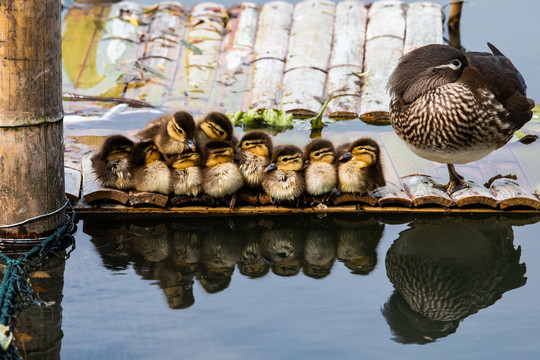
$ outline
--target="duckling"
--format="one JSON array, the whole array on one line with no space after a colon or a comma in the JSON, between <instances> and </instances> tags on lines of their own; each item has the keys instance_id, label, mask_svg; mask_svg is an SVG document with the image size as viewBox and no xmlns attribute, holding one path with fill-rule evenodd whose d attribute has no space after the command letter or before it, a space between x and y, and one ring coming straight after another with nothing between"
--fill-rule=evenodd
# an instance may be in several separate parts
<instances>
[{"instance_id":1,"label":"duckling","mask_svg":"<svg viewBox=\"0 0 540 360\"><path fill-rule=\"evenodd\" d=\"M339 157L340 163L338 167L338 189L343 193L356 193L363 194L386 185L380 160L380 149L376 141L369 138L361 138L349 145L347 152Z\"/></svg>"},{"instance_id":2,"label":"duckling","mask_svg":"<svg viewBox=\"0 0 540 360\"><path fill-rule=\"evenodd\" d=\"M187 151L173 156L166 162L172 168L171 191L176 195L197 196L202 190L202 173L200 168L201 158L200 153L193 151Z\"/></svg>"},{"instance_id":3,"label":"duckling","mask_svg":"<svg viewBox=\"0 0 540 360\"><path fill-rule=\"evenodd\" d=\"M243 181L242 176L238 167L234 162L235 153L234 148L229 141L221 140L212 140L207 143L204 149L204 163L202 188L205 193L214 198L222 198L235 194L243 185ZM235 197L233 197L230 203L231 209L234 205Z\"/></svg>"},{"instance_id":4,"label":"duckling","mask_svg":"<svg viewBox=\"0 0 540 360\"><path fill-rule=\"evenodd\" d=\"M195 123L193 117L188 113L184 111L179 111L175 113L163 116L148 123L145 128L138 132L136 136L142 141L153 141L157 146L160 152L167 158L170 156L181 153L188 150L195 151L196 148L194 139L195 133Z\"/></svg>"},{"instance_id":5,"label":"duckling","mask_svg":"<svg viewBox=\"0 0 540 360\"><path fill-rule=\"evenodd\" d=\"M125 190L132 188L132 180L131 165L129 159L133 149L134 143L129 139L121 135L112 135L107 138L102 145L99 152L93 155L91 159L93 169L97 179L104 187L110 187Z\"/></svg>"},{"instance_id":6,"label":"duckling","mask_svg":"<svg viewBox=\"0 0 540 360\"><path fill-rule=\"evenodd\" d=\"M319 138L313 140L306 146L305 150L307 167L305 171L306 192L313 196L317 196L330 193L337 185L337 170L335 164L335 150L333 144L325 139Z\"/></svg>"},{"instance_id":7,"label":"duckling","mask_svg":"<svg viewBox=\"0 0 540 360\"><path fill-rule=\"evenodd\" d=\"M166 163L162 160L162 156L155 144L151 142L141 142L136 144L133 150L131 162L133 167L133 184L135 189L140 191L155 192L161 193L166 195L169 193L171 184L171 172Z\"/></svg>"},{"instance_id":8,"label":"duckling","mask_svg":"<svg viewBox=\"0 0 540 360\"><path fill-rule=\"evenodd\" d=\"M198 123L195 132L196 146L203 148L210 140L225 140L231 142L235 147L239 141L233 135L233 127L231 122L227 116L219 112L212 112L205 115Z\"/></svg>"},{"instance_id":9,"label":"duckling","mask_svg":"<svg viewBox=\"0 0 540 360\"><path fill-rule=\"evenodd\" d=\"M291 201L298 200L305 190L305 183L303 173L304 159L304 155L302 151L299 147L292 145L284 145L276 149L272 158L272 163L267 166L264 171L266 172L263 179L262 186L266 193L271 197L273 201Z\"/></svg>"},{"instance_id":10,"label":"duckling","mask_svg":"<svg viewBox=\"0 0 540 360\"><path fill-rule=\"evenodd\" d=\"M240 141L239 150L239 168L243 177L245 185L251 188L257 188L261 186L265 168L270 162L272 156L273 144L271 137L266 132L255 130L256 131L251 131L244 135Z\"/></svg>"}]
</instances>

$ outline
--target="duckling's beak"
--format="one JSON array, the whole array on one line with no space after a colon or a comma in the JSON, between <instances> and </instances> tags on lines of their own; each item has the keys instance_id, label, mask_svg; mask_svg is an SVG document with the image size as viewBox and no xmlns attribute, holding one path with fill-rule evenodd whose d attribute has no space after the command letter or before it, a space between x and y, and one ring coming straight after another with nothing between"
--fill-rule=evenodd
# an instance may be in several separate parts
<instances>
[{"instance_id":1,"label":"duckling's beak","mask_svg":"<svg viewBox=\"0 0 540 360\"><path fill-rule=\"evenodd\" d=\"M277 170L277 167L275 163L272 163L268 165L264 170L264 172L267 172Z\"/></svg>"},{"instance_id":2,"label":"duckling's beak","mask_svg":"<svg viewBox=\"0 0 540 360\"><path fill-rule=\"evenodd\" d=\"M352 158L353 157L351 153L349 152L348 152L344 154L339 157L339 161L346 161Z\"/></svg>"},{"instance_id":3,"label":"duckling's beak","mask_svg":"<svg viewBox=\"0 0 540 360\"><path fill-rule=\"evenodd\" d=\"M192 151L196 151L196 147L195 143L193 139L188 139L187 138L186 143Z\"/></svg>"}]
</instances>

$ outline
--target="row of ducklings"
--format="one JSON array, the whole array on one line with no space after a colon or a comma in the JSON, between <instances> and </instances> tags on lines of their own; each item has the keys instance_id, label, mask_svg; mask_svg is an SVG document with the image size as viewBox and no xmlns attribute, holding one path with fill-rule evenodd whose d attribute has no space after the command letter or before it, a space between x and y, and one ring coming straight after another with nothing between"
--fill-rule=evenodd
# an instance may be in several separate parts
<instances>
[{"instance_id":1,"label":"row of ducklings","mask_svg":"<svg viewBox=\"0 0 540 360\"><path fill-rule=\"evenodd\" d=\"M321 196L337 190L343 193L353 193L364 194L386 184L379 158L379 145L370 138L359 139L352 143L340 145L336 151L332 142L321 138L312 141L303 149L293 145L285 145L274 147L272 139L266 132L257 130L246 133L238 143L232 134L232 125L226 116L220 113L209 113L196 125L188 113L182 111L153 121L137 134L142 141L136 144L124 136L114 135L107 138L99 151L92 158L93 168L97 178L103 186L127 190L131 189L166 194L197 196L203 192L214 198L221 198L232 195L243 187L255 189L262 188L275 202L294 201L305 193L314 196Z\"/></svg>"}]
</instances>

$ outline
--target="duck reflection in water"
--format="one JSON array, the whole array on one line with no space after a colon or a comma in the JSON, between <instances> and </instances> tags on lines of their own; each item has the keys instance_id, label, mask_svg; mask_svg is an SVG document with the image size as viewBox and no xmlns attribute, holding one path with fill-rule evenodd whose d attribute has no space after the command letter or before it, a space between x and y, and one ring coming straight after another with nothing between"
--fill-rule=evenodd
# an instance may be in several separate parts
<instances>
[{"instance_id":1,"label":"duck reflection in water","mask_svg":"<svg viewBox=\"0 0 540 360\"><path fill-rule=\"evenodd\" d=\"M446 217L430 222L414 221L409 228L401 232L388 251L386 257L386 266L387 274L395 289L393 294L383 307L382 312L390 327L396 342L425 344L454 333L457 329L461 320L493 304L507 291L523 286L526 281L525 275L526 269L525 264L520 264L521 248L514 249L512 227L495 221L479 223L464 222L461 218Z\"/></svg>"},{"instance_id":2,"label":"duck reflection in water","mask_svg":"<svg viewBox=\"0 0 540 360\"><path fill-rule=\"evenodd\" d=\"M304 246L304 260L303 271L305 275L314 278L323 278L329 275L335 260L336 254L336 239L333 231L329 229L312 229L307 231Z\"/></svg>"},{"instance_id":3,"label":"duck reflection in water","mask_svg":"<svg viewBox=\"0 0 540 360\"><path fill-rule=\"evenodd\" d=\"M377 264L377 247L383 235L385 225L379 222L375 219L367 219L363 217L351 216L343 216L335 219L336 224L339 226L337 233L338 244L337 249L337 258L344 263L346 267L350 269L352 273L362 275L367 275L374 269Z\"/></svg>"},{"instance_id":4,"label":"duck reflection in water","mask_svg":"<svg viewBox=\"0 0 540 360\"><path fill-rule=\"evenodd\" d=\"M261 238L261 242L263 250L263 254L267 260L271 263L272 270L276 275L285 276L293 276L298 274L302 264L303 240L304 232L296 228L282 227L284 228L270 229L263 232Z\"/></svg>"}]
</instances>

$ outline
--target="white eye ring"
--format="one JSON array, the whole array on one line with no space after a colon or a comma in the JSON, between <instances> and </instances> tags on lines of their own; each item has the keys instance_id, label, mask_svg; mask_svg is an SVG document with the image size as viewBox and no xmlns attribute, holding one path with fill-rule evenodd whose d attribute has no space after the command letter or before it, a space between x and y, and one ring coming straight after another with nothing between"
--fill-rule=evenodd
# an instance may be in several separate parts
<instances>
[{"instance_id":1,"label":"white eye ring","mask_svg":"<svg viewBox=\"0 0 540 360\"><path fill-rule=\"evenodd\" d=\"M458 59L454 59L450 64L450 68L451 67L455 69L457 69L461 67L462 63Z\"/></svg>"}]
</instances>

